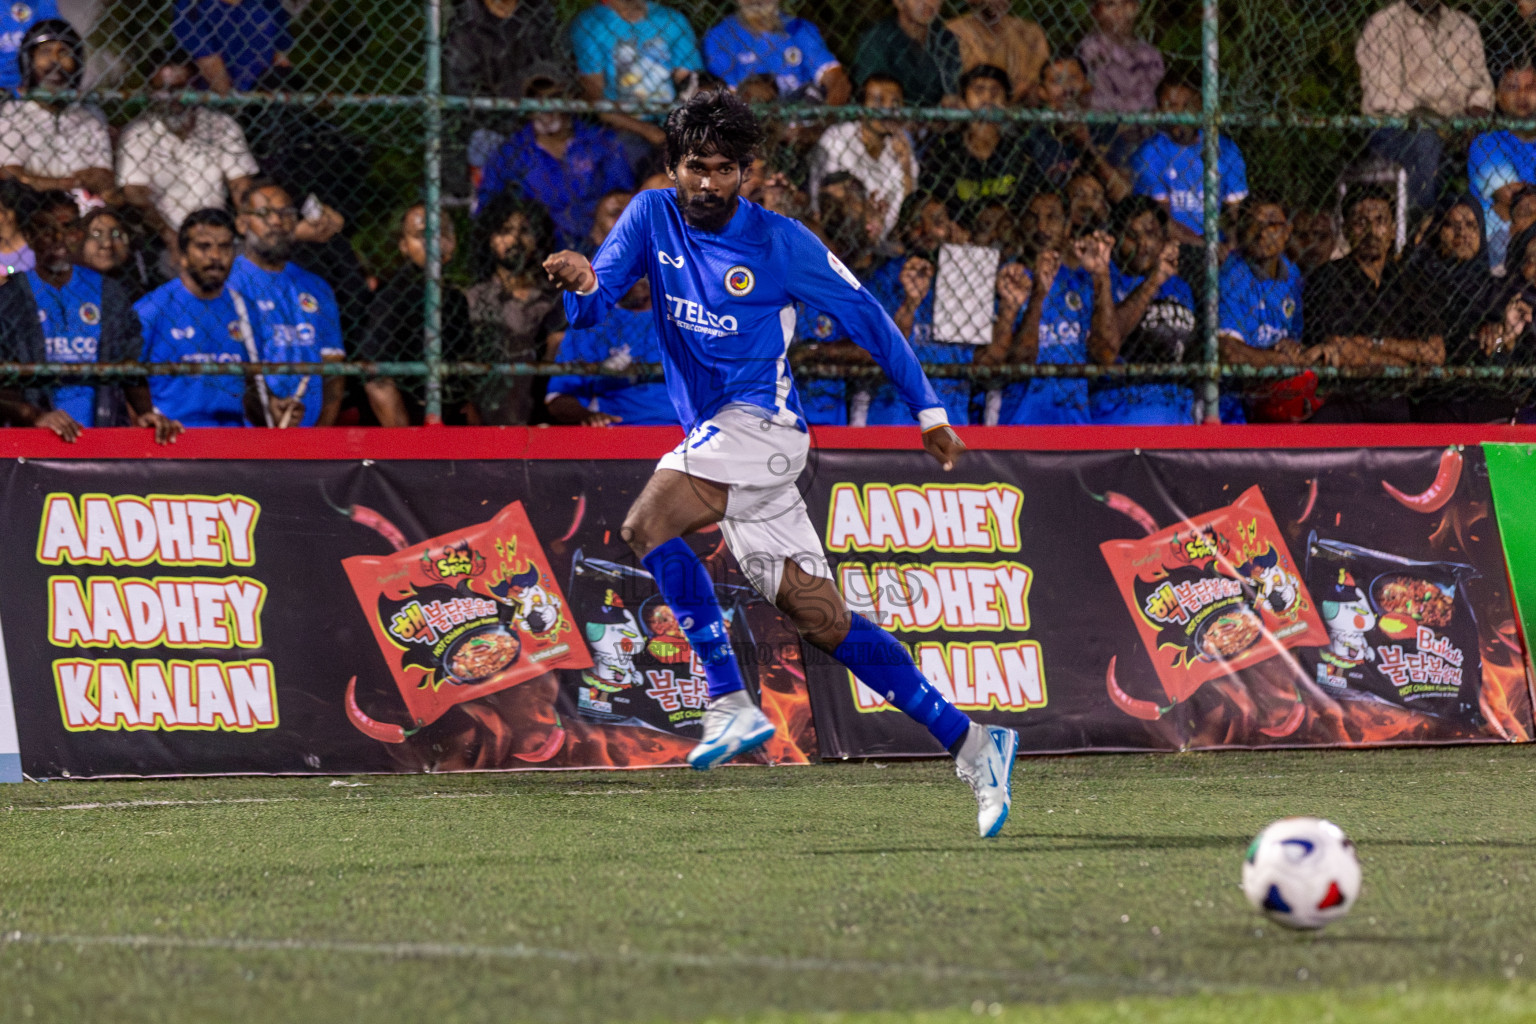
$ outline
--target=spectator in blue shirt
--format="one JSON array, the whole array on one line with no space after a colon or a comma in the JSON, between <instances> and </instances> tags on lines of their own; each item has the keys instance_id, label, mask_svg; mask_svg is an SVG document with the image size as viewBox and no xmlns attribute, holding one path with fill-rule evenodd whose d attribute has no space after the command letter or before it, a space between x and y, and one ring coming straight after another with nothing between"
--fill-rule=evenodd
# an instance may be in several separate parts
<instances>
[{"instance_id":1,"label":"spectator in blue shirt","mask_svg":"<svg viewBox=\"0 0 1536 1024\"><path fill-rule=\"evenodd\" d=\"M253 307L252 322L262 361L304 363L341 361L345 356L336 299L330 286L323 279L292 262L298 213L288 192L271 179L256 179L243 195L237 225L245 240L244 253L236 259L228 283ZM342 377L267 375L265 379L273 425L282 426L322 426L333 424L346 388Z\"/></svg>"},{"instance_id":2,"label":"spectator in blue shirt","mask_svg":"<svg viewBox=\"0 0 1536 1024\"><path fill-rule=\"evenodd\" d=\"M1102 230L1075 239L1069 238L1067 204L1058 192L1037 192L1026 208L1023 227L1026 242L1037 253L1031 270L1017 263L1005 265L998 274L998 311L994 321L992 341L975 359L981 365L1114 362L1120 342L1110 276L1110 257L1114 240ZM1002 391L995 421L1000 424L1080 424L1089 422L1087 379L1039 379L1007 385Z\"/></svg>"},{"instance_id":3,"label":"spectator in blue shirt","mask_svg":"<svg viewBox=\"0 0 1536 1024\"><path fill-rule=\"evenodd\" d=\"M704 67L694 30L681 12L646 0L599 0L572 20L570 32L582 89L588 100L634 101L670 105ZM601 114L603 122L621 131L631 166L637 172L653 158L654 149L666 141L657 113L638 116L618 113Z\"/></svg>"},{"instance_id":4,"label":"spectator in blue shirt","mask_svg":"<svg viewBox=\"0 0 1536 1024\"><path fill-rule=\"evenodd\" d=\"M765 73L775 76L780 97L821 99L830 105L846 105L852 93L852 84L837 58L829 51L817 26L800 17L783 18L778 0L738 0L738 13L727 17L704 34L703 47L707 70L735 89L749 75Z\"/></svg>"},{"instance_id":5,"label":"spectator in blue shirt","mask_svg":"<svg viewBox=\"0 0 1536 1024\"><path fill-rule=\"evenodd\" d=\"M1266 196L1249 196L1237 210L1237 249L1222 265L1219 281L1218 339L1223 363L1259 366L1302 366L1314 361L1314 355L1303 348L1303 279L1297 267L1284 255L1291 229L1284 205ZM1255 421L1285 421L1306 419L1320 404L1315 399L1316 381L1313 377L1289 378L1251 388L1247 394L1248 418ZM1228 420L1228 404L1223 402L1222 419Z\"/></svg>"},{"instance_id":6,"label":"spectator in blue shirt","mask_svg":"<svg viewBox=\"0 0 1536 1024\"><path fill-rule=\"evenodd\" d=\"M1504 129L1479 135L1471 143L1468 160L1468 175L1472 190L1482 202L1487 231L1488 258L1494 268L1504 267L1506 250L1511 237L1512 199L1524 185L1536 184L1536 133ZM1500 114L1526 121L1536 115L1536 68L1526 59L1506 69L1499 80L1497 102Z\"/></svg>"},{"instance_id":7,"label":"spectator in blue shirt","mask_svg":"<svg viewBox=\"0 0 1536 1024\"><path fill-rule=\"evenodd\" d=\"M243 363L255 345L250 306L227 283L235 256L236 224L225 210L205 209L188 214L177 233L182 258L181 275L142 298L134 307L142 324L144 340L143 362ZM245 378L240 375L150 376L149 387L155 409L188 427L238 427L246 425Z\"/></svg>"},{"instance_id":8,"label":"spectator in blue shirt","mask_svg":"<svg viewBox=\"0 0 1536 1024\"><path fill-rule=\"evenodd\" d=\"M82 235L75 203L65 192L46 193L25 227L38 262L4 286L5 300L0 315L10 320L0 358L16 362L97 363L136 362L142 345L139 322L126 291L116 282L85 266L76 266ZM141 380L124 379L121 383L76 383L65 379L40 386L0 389L0 415L11 424L49 428L66 442L73 442L84 428L129 425L154 428L158 443L168 443L182 430L180 425L152 410L149 390Z\"/></svg>"},{"instance_id":9,"label":"spectator in blue shirt","mask_svg":"<svg viewBox=\"0 0 1536 1024\"><path fill-rule=\"evenodd\" d=\"M975 345L937 341L933 335L934 282L940 246L946 243L964 244L969 239L965 231L952 221L946 204L932 193L918 191L907 197L899 213L896 231L906 247L907 255L894 257L875 269L866 286L906 336L919 360L926 364L968 364L973 362ZM867 411L860 422L857 404L853 425L915 425L916 421L894 387L882 378L869 394ZM931 382L938 398L944 403L950 425L970 424L971 382L963 378L934 378Z\"/></svg>"},{"instance_id":10,"label":"spectator in blue shirt","mask_svg":"<svg viewBox=\"0 0 1536 1024\"><path fill-rule=\"evenodd\" d=\"M555 423L604 426L620 423L627 425L677 425L679 421L663 381L637 382L622 377L561 375L550 378L545 400L551 418ZM650 302L650 281L643 275L609 312L603 323L591 328L573 328L564 334L555 361L598 363L619 371L637 363L661 363L662 356Z\"/></svg>"},{"instance_id":11,"label":"spectator in blue shirt","mask_svg":"<svg viewBox=\"0 0 1536 1024\"><path fill-rule=\"evenodd\" d=\"M1130 159L1134 192L1150 196L1169 210L1174 239L1184 244L1201 244L1204 226L1204 180L1203 133L1193 125L1173 125L1157 133L1140 146ZM1248 195L1245 161L1236 145L1223 135L1219 140L1220 204L1230 209ZM1194 86L1170 75L1158 87L1158 110L1168 113L1195 114L1201 110L1200 94Z\"/></svg>"},{"instance_id":12,"label":"spectator in blue shirt","mask_svg":"<svg viewBox=\"0 0 1536 1024\"><path fill-rule=\"evenodd\" d=\"M287 54L293 43L289 28L289 17L280 0L175 0L172 31L177 43L191 54L201 75L211 89L221 95L234 91L251 91L269 67L291 67Z\"/></svg>"},{"instance_id":13,"label":"spectator in blue shirt","mask_svg":"<svg viewBox=\"0 0 1536 1024\"><path fill-rule=\"evenodd\" d=\"M1188 283L1178 275L1179 247L1169 236L1167 211L1147 196L1131 196L1117 205L1111 217L1117 235L1116 258L1109 269L1120 341L1118 361L1133 364L1176 364L1185 361L1196 324L1194 295ZM1194 423L1194 393L1186 384L1178 380L1161 382L1109 381L1090 387L1091 418L1094 423L1129 425L1181 424Z\"/></svg>"},{"instance_id":14,"label":"spectator in blue shirt","mask_svg":"<svg viewBox=\"0 0 1536 1024\"><path fill-rule=\"evenodd\" d=\"M25 0L0 7L0 89L12 94L21 84L18 56L20 44L27 30L38 21L61 18L56 0Z\"/></svg>"},{"instance_id":15,"label":"spectator in blue shirt","mask_svg":"<svg viewBox=\"0 0 1536 1024\"><path fill-rule=\"evenodd\" d=\"M525 198L538 201L548 209L556 228L557 249L577 247L592 230L596 206L605 193L633 190L634 177L616 133L566 113L554 112L536 113L525 127L510 138L486 166L477 198L477 208L484 209L494 197L507 188L515 188ZM566 99L571 94L557 82L547 77L530 81L525 96L538 99Z\"/></svg>"}]
</instances>

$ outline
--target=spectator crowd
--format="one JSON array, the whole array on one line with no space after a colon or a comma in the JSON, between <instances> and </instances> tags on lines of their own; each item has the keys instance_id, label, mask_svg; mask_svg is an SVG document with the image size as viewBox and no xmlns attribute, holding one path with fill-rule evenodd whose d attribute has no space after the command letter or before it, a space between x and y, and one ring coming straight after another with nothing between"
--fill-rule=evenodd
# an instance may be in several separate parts
<instances>
[{"instance_id":1,"label":"spectator crowd","mask_svg":"<svg viewBox=\"0 0 1536 1024\"><path fill-rule=\"evenodd\" d=\"M1199 71L1153 45L1138 0L1091 0L1092 30L1078 39L1054 38L1003 0L966 0L963 14L943 18L940 0L896 0L840 60L812 17L787 14L776 0L744 0L701 35L683 12L650 0L598 0L562 26L552 0L462 0L444 41L444 91L452 95L551 101L528 116L469 111L463 145L444 155L468 171L464 285L442 288L442 354L449 361L598 363L616 371L661 360L647 281L641 280L598 327L572 331L540 264L561 248L594 254L638 190L670 187L658 107L705 89L730 89L765 108L770 142L744 175L743 197L808 225L883 305L926 365L1100 367L1006 383L942 376L934 384L954 424L1293 422L1509 421L1527 414L1518 390L1484 374L1451 393L1422 385L1382 387L1384 369L1536 365L1536 132L1378 128L1360 161L1336 169L1337 198L1303 210L1250 185L1248 159L1234 138L1216 139L1218 290L1215 331L1221 362L1262 371L1223 385L1220 410L1206 409L1188 374L1124 374L1113 367L1205 363L1207 205ZM369 278L319 169L256 153L248 120L186 96L295 88L289 12L279 0L174 0L171 39L141 67L148 106L119 126L89 102L50 95L81 88L88 58L82 37L50 2L13 5L1 48L0 178L0 351L7 362L372 363L419 358L426 321L428 219L422 203L394 212L395 271ZM8 424L47 426L69 441L93 425L145 425L169 442L182 427L422 422L419 381L247 372L243 374L40 380L0 390L0 415ZM1365 115L1536 118L1536 2L1512 0L1484 23L1437 0L1393 0L1370 16L1354 45ZM450 424L674 424L663 385L623 376L485 376L447 377L442 412ZM863 426L914 422L888 383L863 371L799 384L811 423ZM873 366L830 310L796 308L790 359L799 368ZM775 115L774 104L869 108L853 119ZM1151 111L1187 117L1156 127L1080 116ZM965 108L967 120L905 120L897 112L908 106ZM454 216L443 215L437 245L446 266L460 250ZM654 105L575 114L570 100ZM1006 112L1033 107L1053 116L1021 121Z\"/></svg>"}]
</instances>

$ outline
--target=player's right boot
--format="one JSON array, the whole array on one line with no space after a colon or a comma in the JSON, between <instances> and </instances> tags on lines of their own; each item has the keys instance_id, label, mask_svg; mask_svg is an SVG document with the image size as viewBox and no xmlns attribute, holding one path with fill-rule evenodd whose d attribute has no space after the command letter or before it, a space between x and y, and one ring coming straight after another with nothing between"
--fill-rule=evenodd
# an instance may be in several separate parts
<instances>
[{"instance_id":1,"label":"player's right boot","mask_svg":"<svg viewBox=\"0 0 1536 1024\"><path fill-rule=\"evenodd\" d=\"M703 732L701 741L686 757L687 763L697 770L706 770L760 747L775 735L775 726L752 701L746 690L739 690L716 699L707 706L702 722Z\"/></svg>"},{"instance_id":2,"label":"player's right boot","mask_svg":"<svg viewBox=\"0 0 1536 1024\"><path fill-rule=\"evenodd\" d=\"M972 723L956 757L956 774L971 786L978 803L978 826L981 837L988 838L996 836L1002 828L1008 816L1011 804L1011 776L1018 745L1018 735L1014 730L997 726L986 726Z\"/></svg>"}]
</instances>

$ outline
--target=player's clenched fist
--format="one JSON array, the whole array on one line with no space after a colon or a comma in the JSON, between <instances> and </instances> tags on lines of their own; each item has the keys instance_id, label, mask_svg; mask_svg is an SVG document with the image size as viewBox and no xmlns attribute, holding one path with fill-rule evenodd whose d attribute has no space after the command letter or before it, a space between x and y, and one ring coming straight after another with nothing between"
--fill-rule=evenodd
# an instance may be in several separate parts
<instances>
[{"instance_id":1,"label":"player's clenched fist","mask_svg":"<svg viewBox=\"0 0 1536 1024\"><path fill-rule=\"evenodd\" d=\"M949 426L938 426L925 431L922 436L924 449L938 462L945 471L952 470L960 455L965 449L965 444Z\"/></svg>"},{"instance_id":2,"label":"player's clenched fist","mask_svg":"<svg viewBox=\"0 0 1536 1024\"><path fill-rule=\"evenodd\" d=\"M596 286L596 277L589 260L580 253L569 250L563 250L552 255L544 261L543 268L557 289L584 293L589 292Z\"/></svg>"}]
</instances>

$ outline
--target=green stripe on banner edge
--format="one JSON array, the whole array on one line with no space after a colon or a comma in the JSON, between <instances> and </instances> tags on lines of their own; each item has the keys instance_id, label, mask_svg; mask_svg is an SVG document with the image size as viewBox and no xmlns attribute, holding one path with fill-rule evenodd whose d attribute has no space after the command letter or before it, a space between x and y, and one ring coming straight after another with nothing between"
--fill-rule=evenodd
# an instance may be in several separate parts
<instances>
[{"instance_id":1,"label":"green stripe on banner edge","mask_svg":"<svg viewBox=\"0 0 1536 1024\"><path fill-rule=\"evenodd\" d=\"M1486 443L1482 445L1488 469L1496 516L1515 603L1527 652L1527 674L1530 678L1530 645L1536 637L1536 445L1505 443Z\"/></svg>"}]
</instances>

